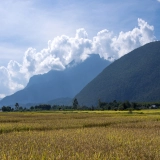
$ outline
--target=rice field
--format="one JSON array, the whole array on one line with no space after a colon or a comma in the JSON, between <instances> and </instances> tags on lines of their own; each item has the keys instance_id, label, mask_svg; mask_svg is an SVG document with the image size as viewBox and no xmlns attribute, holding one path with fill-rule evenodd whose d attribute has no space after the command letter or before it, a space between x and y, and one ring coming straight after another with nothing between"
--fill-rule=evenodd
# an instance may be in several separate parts
<instances>
[{"instance_id":1,"label":"rice field","mask_svg":"<svg viewBox=\"0 0 160 160\"><path fill-rule=\"evenodd\" d=\"M133 111L131 114L127 111L69 111L43 112L16 112L9 113L0 112L0 159L3 160L160 160L160 110L143 110L141 111Z\"/></svg>"}]
</instances>

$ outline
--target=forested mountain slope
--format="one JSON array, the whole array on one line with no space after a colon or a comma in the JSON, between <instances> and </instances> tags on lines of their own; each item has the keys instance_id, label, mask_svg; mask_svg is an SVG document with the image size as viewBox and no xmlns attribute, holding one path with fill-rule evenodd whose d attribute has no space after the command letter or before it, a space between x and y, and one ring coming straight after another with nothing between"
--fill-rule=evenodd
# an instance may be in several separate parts
<instances>
[{"instance_id":1,"label":"forested mountain slope","mask_svg":"<svg viewBox=\"0 0 160 160\"><path fill-rule=\"evenodd\" d=\"M125 100L142 102L145 101L160 101L160 41L156 41L145 45L141 47L136 49L117 60L107 67L94 79L76 95L76 97L81 105L86 105L90 106L93 105L97 105L99 99L102 101L109 102L114 100L121 101L125 101Z\"/></svg>"}]
</instances>

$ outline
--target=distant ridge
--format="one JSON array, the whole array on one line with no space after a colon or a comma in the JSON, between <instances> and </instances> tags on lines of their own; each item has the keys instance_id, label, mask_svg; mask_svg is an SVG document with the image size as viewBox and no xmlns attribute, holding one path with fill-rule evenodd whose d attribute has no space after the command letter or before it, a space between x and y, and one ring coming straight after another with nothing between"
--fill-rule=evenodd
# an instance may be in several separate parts
<instances>
[{"instance_id":1,"label":"distant ridge","mask_svg":"<svg viewBox=\"0 0 160 160\"><path fill-rule=\"evenodd\" d=\"M89 106L93 105L97 105L99 99L102 101L109 102L114 100L121 101L125 101L125 100L142 102L146 101L149 102L156 101L160 101L160 41L156 41L145 45L141 47L136 49L117 60L107 67L94 79L79 92L76 97L81 105L85 105Z\"/></svg>"},{"instance_id":2,"label":"distant ridge","mask_svg":"<svg viewBox=\"0 0 160 160\"><path fill-rule=\"evenodd\" d=\"M47 104L54 105L59 105L64 106L62 105L67 106L72 106L72 100L73 102L72 98L65 97L67 98L60 98L52 100L47 102Z\"/></svg>"},{"instance_id":3,"label":"distant ridge","mask_svg":"<svg viewBox=\"0 0 160 160\"><path fill-rule=\"evenodd\" d=\"M33 76L29 81L27 85L23 90L19 91L12 95L6 97L0 101L0 105L9 105L14 104L17 102L22 104L35 103L44 103L53 102L57 103L62 104L66 103L69 104L69 100L63 98L65 97L72 98L86 85L101 72L104 68L110 64L110 62L105 60L101 58L97 55L93 54L83 62L79 64L75 65L74 61L69 64L66 69L62 71L58 71L52 70L46 74Z\"/></svg>"}]
</instances>

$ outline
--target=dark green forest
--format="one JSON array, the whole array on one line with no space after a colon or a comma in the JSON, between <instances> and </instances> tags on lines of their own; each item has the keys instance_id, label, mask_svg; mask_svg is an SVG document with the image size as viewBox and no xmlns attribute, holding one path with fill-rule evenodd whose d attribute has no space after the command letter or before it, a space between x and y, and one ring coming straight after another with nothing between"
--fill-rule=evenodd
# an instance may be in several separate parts
<instances>
[{"instance_id":1,"label":"dark green forest","mask_svg":"<svg viewBox=\"0 0 160 160\"><path fill-rule=\"evenodd\" d=\"M82 106L84 104L88 106L93 105L97 105L98 99L100 99L105 102L110 102L114 100L121 101L125 101L127 100L131 102L154 102L160 100L160 41L152 42L134 50L115 61L107 67L94 79L75 96L79 101Z\"/></svg>"}]
</instances>

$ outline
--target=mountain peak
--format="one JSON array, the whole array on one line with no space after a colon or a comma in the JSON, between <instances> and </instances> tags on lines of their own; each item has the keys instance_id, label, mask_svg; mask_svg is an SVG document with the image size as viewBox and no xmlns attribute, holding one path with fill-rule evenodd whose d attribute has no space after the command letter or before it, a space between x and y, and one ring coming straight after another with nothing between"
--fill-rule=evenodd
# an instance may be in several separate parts
<instances>
[{"instance_id":1,"label":"mountain peak","mask_svg":"<svg viewBox=\"0 0 160 160\"><path fill-rule=\"evenodd\" d=\"M94 78L108 65L110 64L110 62L100 58L99 55L90 55L86 60L81 63L75 64L74 66L75 62L70 63L71 66L62 71L52 70L42 75L37 75L30 78L29 82L25 88L23 90L19 91L12 95L6 97L0 101L1 104L6 105L15 104L16 102L25 104L28 103L43 103L54 100L55 99L61 99L65 97L73 98L78 92Z\"/></svg>"}]
</instances>

